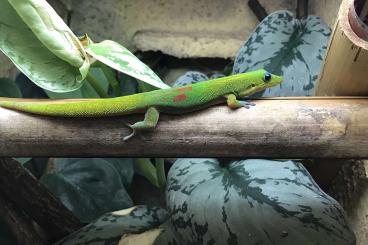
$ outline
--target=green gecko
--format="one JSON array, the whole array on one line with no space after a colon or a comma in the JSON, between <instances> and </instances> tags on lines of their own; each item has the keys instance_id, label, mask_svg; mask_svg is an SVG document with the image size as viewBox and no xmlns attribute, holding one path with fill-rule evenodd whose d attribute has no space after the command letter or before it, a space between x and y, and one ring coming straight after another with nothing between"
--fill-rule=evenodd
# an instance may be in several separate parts
<instances>
[{"instance_id":1,"label":"green gecko","mask_svg":"<svg viewBox=\"0 0 368 245\"><path fill-rule=\"evenodd\" d=\"M189 112L206 108L212 105L226 102L229 107L233 109L243 107L249 108L253 104L246 101L237 100L240 98L245 98L255 93L279 84L282 82L282 77L274 75L262 69L255 71L219 78L185 86L158 90L114 98L100 99L76 99L54 100L36 100L0 98L0 106L6 108L41 115L63 117L103 117L118 116L136 113L145 113L144 120L135 123L131 125L127 124L132 130L131 134L123 138L124 141L129 139L135 135L137 131L149 130L153 130L158 122L160 112L171 114L179 114Z\"/></svg>"}]
</instances>

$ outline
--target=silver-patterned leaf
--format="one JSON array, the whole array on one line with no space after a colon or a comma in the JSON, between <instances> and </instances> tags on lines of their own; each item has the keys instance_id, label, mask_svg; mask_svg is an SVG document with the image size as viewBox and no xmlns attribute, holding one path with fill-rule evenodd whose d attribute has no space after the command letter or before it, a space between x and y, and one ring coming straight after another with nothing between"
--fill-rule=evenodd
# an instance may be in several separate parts
<instances>
[{"instance_id":1,"label":"silver-patterned leaf","mask_svg":"<svg viewBox=\"0 0 368 245\"><path fill-rule=\"evenodd\" d=\"M208 76L200 72L194 71L189 71L179 77L175 82L173 86L174 87L185 86L191 84L195 84L195 83L204 81L209 80Z\"/></svg>"},{"instance_id":2,"label":"silver-patterned leaf","mask_svg":"<svg viewBox=\"0 0 368 245\"><path fill-rule=\"evenodd\" d=\"M222 163L214 159L178 159L169 170L166 197L177 244L184 245L194 244L239 245L245 244L250 245L262 244L267 245L277 244L292 245L322 244L327 245L355 245L355 237L349 227L343 210L339 204L319 188L302 164L291 161L274 161L253 159Z\"/></svg>"},{"instance_id":3,"label":"silver-patterned leaf","mask_svg":"<svg viewBox=\"0 0 368 245\"><path fill-rule=\"evenodd\" d=\"M331 32L329 27L318 16L309 16L300 20L294 18L292 13L287 11L278 11L268 16L260 23L252 34L241 48L234 62L233 73L241 73L262 68L274 74L280 75L284 77L284 81L281 85L270 88L264 91L263 96L304 96L313 95L316 80L320 71L325 51L327 47L329 38Z\"/></svg>"},{"instance_id":4,"label":"silver-patterned leaf","mask_svg":"<svg viewBox=\"0 0 368 245\"><path fill-rule=\"evenodd\" d=\"M107 244L112 245L117 244L123 235L134 233L140 233L156 227L162 224L167 218L167 214L166 210L158 207L149 207L141 205L142 206L135 206L131 208L105 214L93 222L56 243L55 245L83 245L87 244L94 245L103 245Z\"/></svg>"},{"instance_id":5,"label":"silver-patterned leaf","mask_svg":"<svg viewBox=\"0 0 368 245\"><path fill-rule=\"evenodd\" d=\"M99 158L58 158L54 161L57 171L43 175L40 181L47 186L52 193L59 198L61 202L73 212L75 216L84 222L90 222L106 212L131 207L133 203L126 189L130 183L134 172L132 159L128 158L120 159L111 158L107 159Z\"/></svg>"}]
</instances>

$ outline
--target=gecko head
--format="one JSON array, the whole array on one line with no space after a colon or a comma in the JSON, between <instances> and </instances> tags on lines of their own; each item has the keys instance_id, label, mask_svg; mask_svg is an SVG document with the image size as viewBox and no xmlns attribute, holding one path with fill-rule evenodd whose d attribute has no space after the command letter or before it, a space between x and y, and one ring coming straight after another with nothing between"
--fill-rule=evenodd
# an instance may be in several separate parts
<instances>
[{"instance_id":1,"label":"gecko head","mask_svg":"<svg viewBox=\"0 0 368 245\"><path fill-rule=\"evenodd\" d=\"M272 74L263 69L259 69L261 70L254 71L249 73L249 81L247 78L247 82L245 87L238 93L239 97L246 97L251 95L257 92L262 91L267 88L269 88L275 86L279 84L283 81L282 77Z\"/></svg>"}]
</instances>

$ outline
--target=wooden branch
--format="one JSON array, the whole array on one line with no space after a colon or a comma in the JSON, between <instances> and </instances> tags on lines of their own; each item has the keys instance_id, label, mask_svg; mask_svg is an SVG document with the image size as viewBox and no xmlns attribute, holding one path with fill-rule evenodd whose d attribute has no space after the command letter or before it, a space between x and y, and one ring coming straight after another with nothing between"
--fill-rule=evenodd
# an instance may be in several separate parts
<instances>
[{"instance_id":1,"label":"wooden branch","mask_svg":"<svg viewBox=\"0 0 368 245\"><path fill-rule=\"evenodd\" d=\"M282 158L368 158L368 151L364 149L368 144L368 97L352 98L319 97L321 98L304 97L306 98L280 98L260 100L255 101L257 105L249 109L244 108L232 110L225 106L215 106L204 110L182 115L162 115L155 131L143 133L125 142L121 139L131 132L124 124L142 120L143 115L133 115L121 117L99 118L56 118L26 114L0 108L0 156L82 156L86 157L99 156L177 157L247 157Z\"/></svg>"},{"instance_id":2,"label":"wooden branch","mask_svg":"<svg viewBox=\"0 0 368 245\"><path fill-rule=\"evenodd\" d=\"M17 207L17 208L25 213L39 225L43 228L52 241L58 240L74 231L79 229L83 226L77 218L57 199L36 179L16 161L12 159L0 158L0 193L4 193Z\"/></svg>"}]
</instances>

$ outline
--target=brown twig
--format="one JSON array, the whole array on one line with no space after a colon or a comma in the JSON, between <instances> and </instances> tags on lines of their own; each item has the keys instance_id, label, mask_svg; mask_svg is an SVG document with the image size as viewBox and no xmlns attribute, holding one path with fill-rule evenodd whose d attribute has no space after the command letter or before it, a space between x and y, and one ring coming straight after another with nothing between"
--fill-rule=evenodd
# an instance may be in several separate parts
<instances>
[{"instance_id":1,"label":"brown twig","mask_svg":"<svg viewBox=\"0 0 368 245\"><path fill-rule=\"evenodd\" d=\"M16 161L10 158L0 158L0 193L4 193L14 204L17 208L25 213L40 226L43 228L52 241L55 241L82 227L82 225L78 219L56 198L51 194L45 186L44 186Z\"/></svg>"},{"instance_id":2,"label":"brown twig","mask_svg":"<svg viewBox=\"0 0 368 245\"><path fill-rule=\"evenodd\" d=\"M302 19L304 17L308 16L308 0L297 0L296 14L296 18L298 19Z\"/></svg>"},{"instance_id":3,"label":"brown twig","mask_svg":"<svg viewBox=\"0 0 368 245\"><path fill-rule=\"evenodd\" d=\"M9 198L2 193L0 193L0 219L8 226L16 240L17 240L18 244L27 245L42 245L46 243L41 237L38 233L31 219L15 206L9 199Z\"/></svg>"},{"instance_id":4,"label":"brown twig","mask_svg":"<svg viewBox=\"0 0 368 245\"><path fill-rule=\"evenodd\" d=\"M261 21L268 15L264 7L260 4L258 0L249 0L248 3L248 5L253 12L255 14L259 21Z\"/></svg>"}]
</instances>

